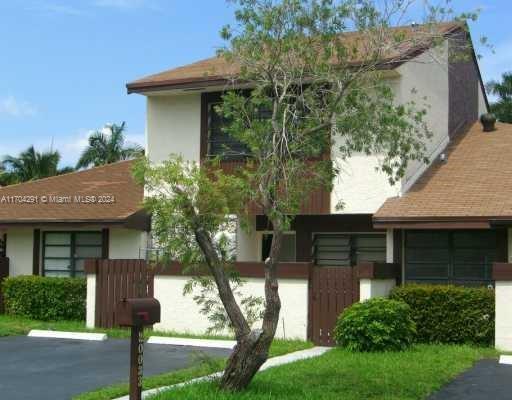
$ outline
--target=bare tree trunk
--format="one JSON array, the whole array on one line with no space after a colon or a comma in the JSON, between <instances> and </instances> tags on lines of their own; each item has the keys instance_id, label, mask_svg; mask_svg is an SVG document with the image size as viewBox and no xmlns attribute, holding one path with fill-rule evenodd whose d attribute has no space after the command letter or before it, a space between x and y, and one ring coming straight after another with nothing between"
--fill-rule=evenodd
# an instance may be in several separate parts
<instances>
[{"instance_id":1,"label":"bare tree trunk","mask_svg":"<svg viewBox=\"0 0 512 400\"><path fill-rule=\"evenodd\" d=\"M268 358L269 350L275 335L278 324L281 305L278 292L277 271L278 256L280 252L282 240L282 229L274 229L274 234L269 258L265 261L265 310L261 329L251 331L250 334L238 339L235 347L229 359L220 384L222 388L233 391L239 391L245 389L259 369Z\"/></svg>"}]
</instances>

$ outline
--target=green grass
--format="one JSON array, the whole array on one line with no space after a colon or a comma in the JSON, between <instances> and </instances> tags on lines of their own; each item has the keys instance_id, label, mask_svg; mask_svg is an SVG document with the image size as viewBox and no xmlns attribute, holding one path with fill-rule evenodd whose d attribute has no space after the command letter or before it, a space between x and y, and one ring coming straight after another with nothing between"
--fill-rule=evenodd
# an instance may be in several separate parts
<instances>
[{"instance_id":1,"label":"green grass","mask_svg":"<svg viewBox=\"0 0 512 400\"><path fill-rule=\"evenodd\" d=\"M213 398L217 400L249 400L288 399L315 400L319 399L368 400L413 400L424 399L463 371L470 368L478 359L497 356L493 349L464 346L432 345L418 345L409 351L394 353L353 353L340 349L335 349L317 358L296 362L293 366L287 365L270 369L259 373L246 391L239 393L228 393L220 391L214 382L194 384L154 396L151 400L188 400Z\"/></svg>"},{"instance_id":2,"label":"green grass","mask_svg":"<svg viewBox=\"0 0 512 400\"><path fill-rule=\"evenodd\" d=\"M143 381L143 389L145 390L174 384L187 381L191 379L208 375L215 372L220 371L224 368L226 360L222 358L205 358L197 365L192 367L154 376L145 377ZM75 400L107 400L119 397L128 394L128 383L119 384L113 385L82 394L73 398ZM313 347L313 343L296 340L275 340L272 345L270 351L270 356L273 357L296 351Z\"/></svg>"},{"instance_id":3,"label":"green grass","mask_svg":"<svg viewBox=\"0 0 512 400\"><path fill-rule=\"evenodd\" d=\"M0 337L5 336L9 336L26 335L32 329L55 330L62 331L85 332L96 332L105 333L112 338L130 338L130 330L121 328L107 329L88 329L83 321L62 321L48 322L28 319L28 318L8 316L0 314ZM176 337L198 338L217 339L232 339L232 337L215 335L198 335L180 332L164 331L154 331L146 328L145 333L146 338L152 335Z\"/></svg>"}]
</instances>

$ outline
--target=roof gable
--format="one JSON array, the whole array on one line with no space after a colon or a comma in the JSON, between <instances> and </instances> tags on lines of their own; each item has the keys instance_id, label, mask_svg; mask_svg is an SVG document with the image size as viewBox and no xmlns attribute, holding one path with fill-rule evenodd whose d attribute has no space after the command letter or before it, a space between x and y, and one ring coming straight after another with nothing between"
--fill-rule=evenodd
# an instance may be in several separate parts
<instances>
[{"instance_id":1,"label":"roof gable","mask_svg":"<svg viewBox=\"0 0 512 400\"><path fill-rule=\"evenodd\" d=\"M240 67L235 63L228 63L223 57L212 57L206 59L141 78L126 85L128 93L143 93L149 91L172 89L190 89L205 86L217 86L225 84L229 79L239 73ZM411 59L427 49L429 45L418 46L418 42L411 40L409 45L405 44L398 48L389 49L381 61L381 67L387 69L394 68L407 59ZM349 45L364 48L366 39L364 35L358 32L348 32L341 35L343 39ZM464 28L460 22L447 22L435 25L440 35L448 35ZM405 36L414 37L417 28L410 26L393 28L397 31L403 32ZM361 60L351 60L355 64L361 63ZM395 62L398 58L401 62Z\"/></svg>"},{"instance_id":2,"label":"roof gable","mask_svg":"<svg viewBox=\"0 0 512 400\"><path fill-rule=\"evenodd\" d=\"M123 222L135 214L141 211L143 198L143 187L134 182L131 172L133 161L120 162L71 173L8 186L0 188L0 224L36 222L94 222L98 221Z\"/></svg>"}]
</instances>

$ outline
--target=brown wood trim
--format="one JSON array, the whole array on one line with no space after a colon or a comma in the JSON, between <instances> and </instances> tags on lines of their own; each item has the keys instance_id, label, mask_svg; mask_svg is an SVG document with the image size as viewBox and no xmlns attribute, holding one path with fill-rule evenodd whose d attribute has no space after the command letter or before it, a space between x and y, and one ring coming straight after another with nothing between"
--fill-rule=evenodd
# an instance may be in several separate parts
<instances>
[{"instance_id":1,"label":"brown wood trim","mask_svg":"<svg viewBox=\"0 0 512 400\"><path fill-rule=\"evenodd\" d=\"M40 229L34 229L33 232L33 265L32 274L35 275L40 275L40 249L41 237L41 233Z\"/></svg>"},{"instance_id":2,"label":"brown wood trim","mask_svg":"<svg viewBox=\"0 0 512 400\"><path fill-rule=\"evenodd\" d=\"M97 259L86 259L84 262L84 272L87 274L97 274L98 270Z\"/></svg>"},{"instance_id":3,"label":"brown wood trim","mask_svg":"<svg viewBox=\"0 0 512 400\"><path fill-rule=\"evenodd\" d=\"M416 222L410 221L398 221L394 222L390 221L382 222L384 221L375 221L373 225L375 229L385 229L389 228L398 229L490 229L492 225L487 221L473 221L469 220L467 221L430 221L432 222L420 221Z\"/></svg>"},{"instance_id":4,"label":"brown wood trim","mask_svg":"<svg viewBox=\"0 0 512 400\"><path fill-rule=\"evenodd\" d=\"M308 262L294 262L290 263L279 263L278 268L278 278L285 279L309 279L312 264ZM264 278L265 276L264 262L236 262L234 265L235 270L244 278ZM154 267L154 274L158 276L188 276L188 274L184 274L182 264L175 262L165 266L161 265Z\"/></svg>"},{"instance_id":5,"label":"brown wood trim","mask_svg":"<svg viewBox=\"0 0 512 400\"><path fill-rule=\"evenodd\" d=\"M512 263L494 263L492 267L492 279L496 281L512 281Z\"/></svg>"},{"instance_id":6,"label":"brown wood trim","mask_svg":"<svg viewBox=\"0 0 512 400\"><path fill-rule=\"evenodd\" d=\"M126 84L127 94L137 93L142 93L150 91L156 91L178 89L198 89L206 87L224 86L231 81L221 76L211 76L209 77L186 78L178 79L166 80L158 82L151 82L137 83L135 82Z\"/></svg>"},{"instance_id":7,"label":"brown wood trim","mask_svg":"<svg viewBox=\"0 0 512 400\"><path fill-rule=\"evenodd\" d=\"M400 264L396 263L386 263L364 262L356 266L357 270L357 274L359 279L396 279L400 278Z\"/></svg>"},{"instance_id":8,"label":"brown wood trim","mask_svg":"<svg viewBox=\"0 0 512 400\"><path fill-rule=\"evenodd\" d=\"M110 234L110 230L107 228L103 228L102 231L102 258L104 259L108 259L109 257L109 252Z\"/></svg>"}]
</instances>

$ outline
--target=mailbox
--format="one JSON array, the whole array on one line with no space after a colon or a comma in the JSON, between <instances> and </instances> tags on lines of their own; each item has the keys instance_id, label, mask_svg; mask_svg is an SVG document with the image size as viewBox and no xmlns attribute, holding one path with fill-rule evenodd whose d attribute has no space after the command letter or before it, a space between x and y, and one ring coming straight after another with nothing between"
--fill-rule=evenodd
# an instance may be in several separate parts
<instances>
[{"instance_id":1,"label":"mailbox","mask_svg":"<svg viewBox=\"0 0 512 400\"><path fill-rule=\"evenodd\" d=\"M116 321L119 326L132 327L151 325L160 321L160 303L154 298L129 298L119 301L116 311Z\"/></svg>"}]
</instances>

